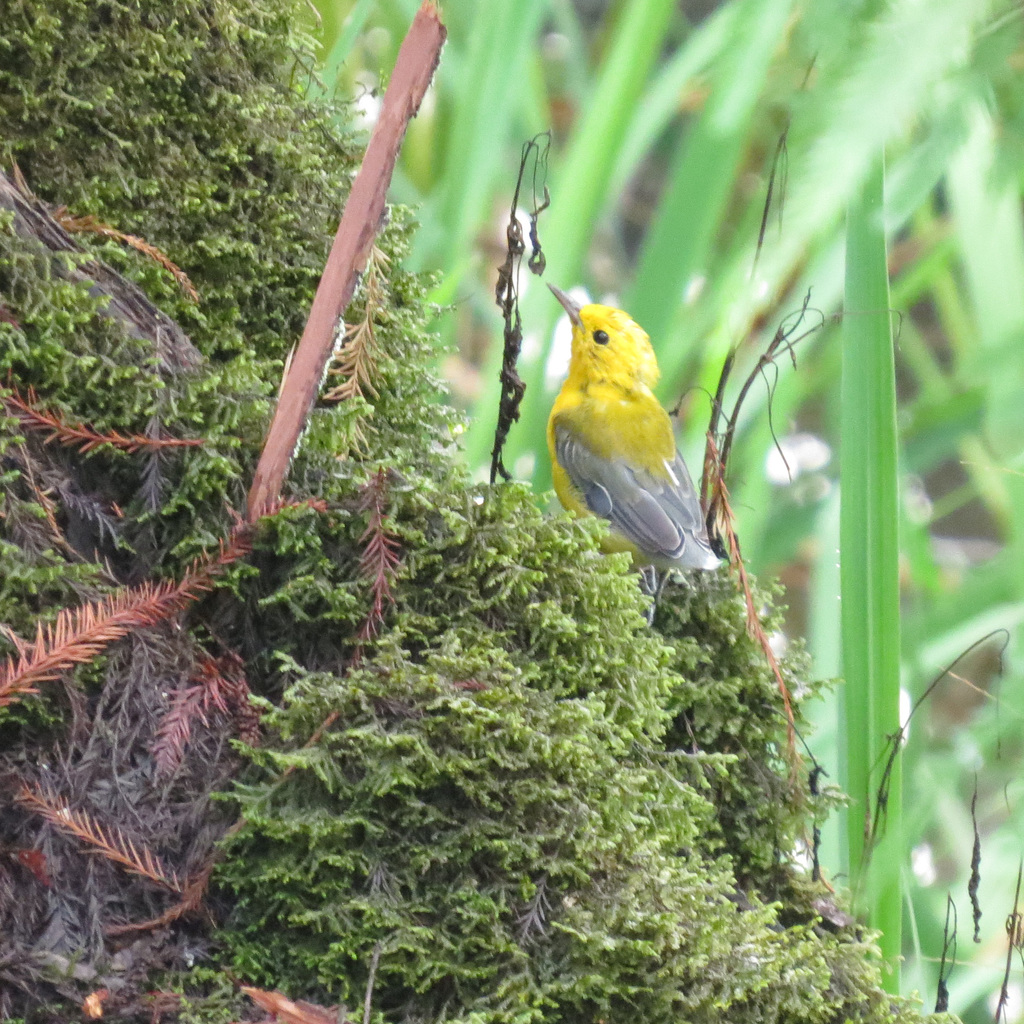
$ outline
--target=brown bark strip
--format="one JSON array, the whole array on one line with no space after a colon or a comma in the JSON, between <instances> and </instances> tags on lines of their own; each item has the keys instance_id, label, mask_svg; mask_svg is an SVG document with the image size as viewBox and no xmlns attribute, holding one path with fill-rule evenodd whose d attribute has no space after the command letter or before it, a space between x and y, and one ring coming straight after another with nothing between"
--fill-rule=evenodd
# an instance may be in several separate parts
<instances>
[{"instance_id":1,"label":"brown bark strip","mask_svg":"<svg viewBox=\"0 0 1024 1024\"><path fill-rule=\"evenodd\" d=\"M154 305L140 288L99 260L92 260L70 267L55 255L66 252L79 253L84 252L39 200L30 194L19 174L12 180L0 171L0 210L11 210L14 214L13 230L20 237L33 243L42 255L50 255L49 268L52 277L87 286L91 295L109 299L101 314L120 323L129 335L152 344L162 370L168 373L181 373L201 365L202 356L179 325Z\"/></svg>"},{"instance_id":2,"label":"brown bark strip","mask_svg":"<svg viewBox=\"0 0 1024 1024\"><path fill-rule=\"evenodd\" d=\"M401 47L376 125L344 209L339 227L312 305L308 321L285 379L248 498L248 520L253 521L279 497L289 463L315 400L334 346L336 324L352 298L359 275L364 269L384 214L386 194L409 120L415 116L438 63L446 31L432 0L424 0Z\"/></svg>"}]
</instances>

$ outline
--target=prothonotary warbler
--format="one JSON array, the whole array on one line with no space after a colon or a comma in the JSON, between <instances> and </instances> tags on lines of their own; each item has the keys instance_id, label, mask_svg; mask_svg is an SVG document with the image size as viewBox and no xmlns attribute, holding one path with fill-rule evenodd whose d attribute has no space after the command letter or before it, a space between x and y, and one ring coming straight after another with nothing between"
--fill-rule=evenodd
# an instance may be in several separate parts
<instances>
[{"instance_id":1,"label":"prothonotary warbler","mask_svg":"<svg viewBox=\"0 0 1024 1024\"><path fill-rule=\"evenodd\" d=\"M631 552L637 567L714 569L720 562L710 546L700 502L685 463L677 450L670 418L650 390L659 378L659 368L647 333L622 310L599 304L580 305L559 289L549 286L567 313L572 325L571 357L568 375L550 413L547 436L555 490L565 509L580 514L592 514L607 520L611 527L605 550Z\"/></svg>"}]
</instances>

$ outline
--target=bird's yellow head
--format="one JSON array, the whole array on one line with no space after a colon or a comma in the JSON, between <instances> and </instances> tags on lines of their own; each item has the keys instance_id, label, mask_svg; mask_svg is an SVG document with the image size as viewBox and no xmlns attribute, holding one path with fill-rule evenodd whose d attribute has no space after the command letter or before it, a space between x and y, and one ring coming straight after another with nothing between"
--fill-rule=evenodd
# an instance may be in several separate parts
<instances>
[{"instance_id":1,"label":"bird's yellow head","mask_svg":"<svg viewBox=\"0 0 1024 1024\"><path fill-rule=\"evenodd\" d=\"M628 385L641 384L649 388L654 386L660 375L655 355L646 332L622 310L599 304L581 306L560 290L550 285L550 289L566 311L572 324L572 343L570 375L591 382L602 380Z\"/></svg>"}]
</instances>

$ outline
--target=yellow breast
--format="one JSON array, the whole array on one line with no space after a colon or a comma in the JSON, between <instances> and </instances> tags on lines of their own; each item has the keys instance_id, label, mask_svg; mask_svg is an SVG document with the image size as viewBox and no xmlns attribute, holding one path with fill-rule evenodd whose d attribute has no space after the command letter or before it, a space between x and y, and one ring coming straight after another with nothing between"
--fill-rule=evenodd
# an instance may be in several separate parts
<instances>
[{"instance_id":1,"label":"yellow breast","mask_svg":"<svg viewBox=\"0 0 1024 1024\"><path fill-rule=\"evenodd\" d=\"M658 479L668 479L669 473L666 463L672 463L676 450L670 418L647 387L643 385L626 390L619 386L602 383L582 385L570 375L554 403L548 423L547 436L554 488L564 508L579 515L592 514L556 456L555 427L567 430L599 458L623 461L632 468L645 470ZM639 553L635 545L613 528L603 546L605 550Z\"/></svg>"}]
</instances>

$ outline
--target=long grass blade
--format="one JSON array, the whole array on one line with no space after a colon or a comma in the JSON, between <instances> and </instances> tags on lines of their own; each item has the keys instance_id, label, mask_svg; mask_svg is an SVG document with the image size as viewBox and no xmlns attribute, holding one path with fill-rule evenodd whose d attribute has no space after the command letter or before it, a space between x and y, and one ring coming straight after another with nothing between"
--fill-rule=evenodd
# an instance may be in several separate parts
<instances>
[{"instance_id":1,"label":"long grass blade","mask_svg":"<svg viewBox=\"0 0 1024 1024\"><path fill-rule=\"evenodd\" d=\"M705 274L710 253L738 171L755 106L763 89L771 58L778 45L792 7L791 0L748 0L740 9L730 47L723 52L705 108L679 147L670 171L668 185L657 210L640 261L635 285L625 305L654 339L666 338L688 282L696 275ZM662 372L671 380L679 362L689 355L675 346L661 346Z\"/></svg>"},{"instance_id":2,"label":"long grass blade","mask_svg":"<svg viewBox=\"0 0 1024 1024\"><path fill-rule=\"evenodd\" d=\"M841 506L840 519L843 667L845 678L846 788L850 798L847 838L855 888L870 925L882 931L881 948L893 971L886 982L898 992L898 959L901 947L902 887L901 771L899 754L894 760L885 802L875 805L892 739L899 732L900 658L898 510L898 468L895 377L884 222L884 169L880 159L849 208L847 226L847 259L841 394ZM866 836L874 829L878 846L868 852Z\"/></svg>"}]
</instances>

